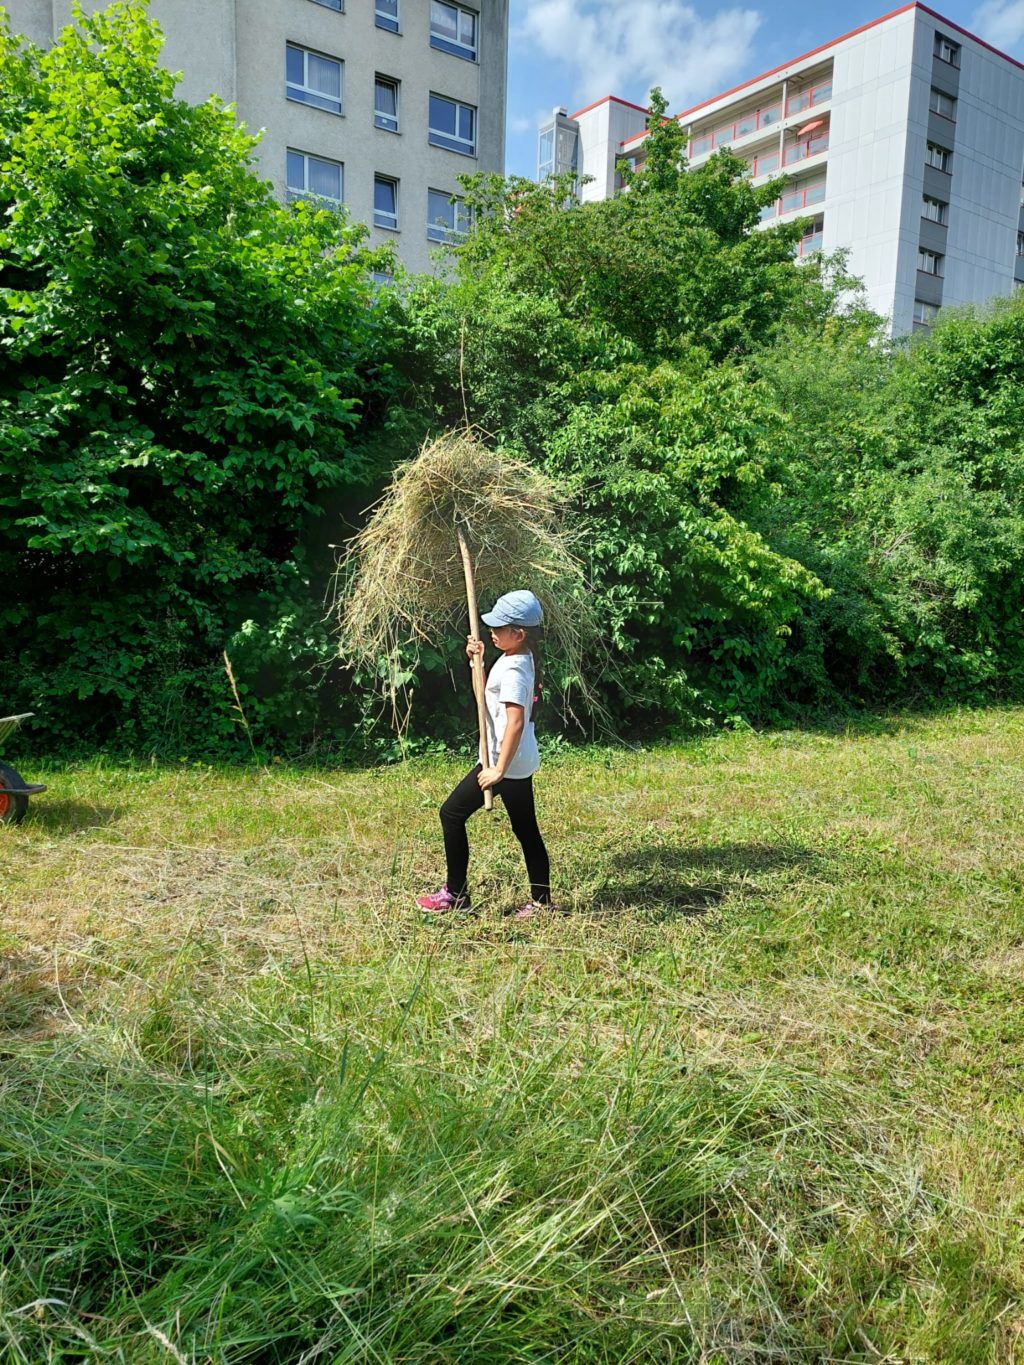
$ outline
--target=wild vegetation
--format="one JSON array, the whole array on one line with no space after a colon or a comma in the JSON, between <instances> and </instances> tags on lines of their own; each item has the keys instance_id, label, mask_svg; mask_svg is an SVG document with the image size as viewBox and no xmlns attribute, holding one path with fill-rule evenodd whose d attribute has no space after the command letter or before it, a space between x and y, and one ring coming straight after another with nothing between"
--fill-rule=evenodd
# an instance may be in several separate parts
<instances>
[{"instance_id":1,"label":"wild vegetation","mask_svg":"<svg viewBox=\"0 0 1024 1365\"><path fill-rule=\"evenodd\" d=\"M1024 1195L1019 1154L1024 1056L1024 874L1019 815L1024 713L997 710L827 732L726 733L669 748L549 753L539 795L565 915L517 926L500 912L517 901L518 855L502 815L481 818L474 837L478 915L444 927L410 915L411 891L438 882L437 800L455 774L449 759L365 771L85 765L50 770L50 791L22 828L0 827L4 893L0 910L0 1356L16 1365L116 1362L536 1362L926 1362L947 1365L1008 1365L1024 1353Z\"/></svg>"},{"instance_id":2,"label":"wild vegetation","mask_svg":"<svg viewBox=\"0 0 1024 1365\"><path fill-rule=\"evenodd\" d=\"M393 288L375 288L360 233L338 213L278 204L249 166L254 144L215 101L194 108L174 98L172 78L158 68L159 34L137 3L80 22L46 55L0 37L0 571L18 589L0 602L0 632L13 669L7 706L41 713L36 732L64 750L100 744L146 753L235 753L241 740L220 660L226 647L255 735L265 749L365 751L374 700L341 661L323 607L334 555L396 465L430 436L467 421L548 476L588 529L587 564L597 610L621 666L603 697L618 730L775 719L882 704L1020 697L1022 684L1024 301L947 319L929 340L893 346L836 261L795 262L799 223L754 231L777 186L753 187L727 152L694 171L680 169L679 130L655 91L650 158L618 198L580 205L566 184L476 177L465 185L475 224L440 279L396 277ZM414 668L414 735L441 740L458 729L443 653L427 651Z\"/></svg>"},{"instance_id":3,"label":"wild vegetation","mask_svg":"<svg viewBox=\"0 0 1024 1365\"><path fill-rule=\"evenodd\" d=\"M0 826L0 1356L17 1364L357 1362L762 1365L780 1361L1004 1365L1024 1358L1022 1110L1024 889L1020 828L1024 671L1024 301L948 316L930 337L894 345L836 261L794 262L798 225L755 231L765 199L727 154L682 174L677 130L655 94L650 161L614 202L581 206L565 184L472 179L473 228L437 279L408 279L337 212L275 204L228 109L177 102L145 9L129 2L84 19L45 55L0 34L0 602L4 710L38 712L22 741L48 791L22 827ZM399 463L437 432L469 423L530 470L584 523L591 602L619 666L600 682L614 729L659 743L575 750L549 725L541 801L563 914L511 922L518 862L500 814L477 828L474 917L429 926L410 917L410 896L440 873L435 807L454 774L445 743L469 734L440 649L402 662L416 696L406 754L436 749L399 766L354 764L392 746L372 725L382 669L348 670L324 616L334 556Z\"/></svg>"}]
</instances>

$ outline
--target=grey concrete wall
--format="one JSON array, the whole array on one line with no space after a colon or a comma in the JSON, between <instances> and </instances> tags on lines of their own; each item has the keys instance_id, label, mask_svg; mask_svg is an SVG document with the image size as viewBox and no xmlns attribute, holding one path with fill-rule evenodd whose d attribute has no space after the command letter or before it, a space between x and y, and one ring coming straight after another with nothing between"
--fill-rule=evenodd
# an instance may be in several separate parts
<instances>
[{"instance_id":1,"label":"grey concrete wall","mask_svg":"<svg viewBox=\"0 0 1024 1365\"><path fill-rule=\"evenodd\" d=\"M213 93L236 105L239 120L262 138L258 153L259 168L282 198L285 192L286 152L290 148L344 164L344 198L353 218L370 226L371 241L393 241L406 265L418 272L433 269L434 246L427 237L428 189L457 194L460 174L504 170L507 69L508 0L458 0L480 15L478 63L430 48L429 0L402 0L400 34L375 28L373 0L347 0L343 14L309 0L152 0L152 14L165 33L164 65L182 73L181 95L198 102ZM341 116L286 99L285 48L290 41L344 62L344 104ZM471 157L428 144L428 106L430 93L446 96L477 108L477 150ZM71 0L6 0L14 29L41 43L49 42L70 17ZM393 133L374 127L374 79L378 72L400 82L400 131ZM395 232L372 227L374 174L399 181L399 230ZM101 9L106 0L87 0L87 8Z\"/></svg>"},{"instance_id":2,"label":"grey concrete wall","mask_svg":"<svg viewBox=\"0 0 1024 1365\"><path fill-rule=\"evenodd\" d=\"M47 46L53 40L54 28L53 0L2 0L3 6L7 11L12 29L39 46Z\"/></svg>"}]
</instances>

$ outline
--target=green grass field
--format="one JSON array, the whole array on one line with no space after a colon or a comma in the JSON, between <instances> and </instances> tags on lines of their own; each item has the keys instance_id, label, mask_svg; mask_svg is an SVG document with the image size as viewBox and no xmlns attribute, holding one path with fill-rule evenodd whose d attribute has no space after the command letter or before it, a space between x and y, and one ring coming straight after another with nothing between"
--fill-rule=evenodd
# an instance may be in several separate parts
<instances>
[{"instance_id":1,"label":"green grass field","mask_svg":"<svg viewBox=\"0 0 1024 1365\"><path fill-rule=\"evenodd\" d=\"M1024 1359L1024 711L998 710L880 722L858 731L734 734L648 751L590 749L549 758L538 795L564 914L518 926L502 915L522 897L518 854L503 814L473 820L476 915L447 924L419 922L411 898L443 876L436 807L462 766L438 759L371 771L80 766L19 765L51 785L20 829L0 828L0 1360L16 1362L523 1362L1007 1362Z\"/></svg>"}]
</instances>

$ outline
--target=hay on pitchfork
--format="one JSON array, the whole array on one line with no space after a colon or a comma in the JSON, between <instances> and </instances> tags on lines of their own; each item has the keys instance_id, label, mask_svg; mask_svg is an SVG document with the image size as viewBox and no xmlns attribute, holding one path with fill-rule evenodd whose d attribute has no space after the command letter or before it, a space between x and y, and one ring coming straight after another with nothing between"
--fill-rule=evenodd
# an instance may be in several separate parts
<instances>
[{"instance_id":1,"label":"hay on pitchfork","mask_svg":"<svg viewBox=\"0 0 1024 1365\"><path fill-rule=\"evenodd\" d=\"M349 541L339 568L337 600L342 654L375 667L396 659L408 645L439 645L466 631L466 591L457 530L462 529L472 557L478 598L485 612L497 596L512 589L529 587L544 606L543 646L546 671L569 681L587 707L597 707L592 682L601 641L582 564L576 554L581 534L569 524L562 497L551 480L525 462L491 449L469 431L456 431L425 444L418 456L396 468L390 485L360 532Z\"/></svg>"}]
</instances>

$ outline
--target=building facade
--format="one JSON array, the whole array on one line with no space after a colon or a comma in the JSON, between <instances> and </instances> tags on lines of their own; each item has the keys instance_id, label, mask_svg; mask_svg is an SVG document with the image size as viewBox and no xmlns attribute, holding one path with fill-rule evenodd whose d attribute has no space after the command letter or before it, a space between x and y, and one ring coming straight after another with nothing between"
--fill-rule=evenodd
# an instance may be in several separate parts
<instances>
[{"instance_id":1,"label":"building facade","mask_svg":"<svg viewBox=\"0 0 1024 1365\"><path fill-rule=\"evenodd\" d=\"M687 134L689 164L697 167L724 146L745 160L755 185L784 175L785 191L763 214L765 224L807 219L799 254L846 249L852 273L863 279L870 305L889 319L895 335L929 327L942 304L980 303L1024 284L1024 67L922 4L913 3L677 115ZM646 131L641 127L614 140L635 107L609 97L562 121L563 151L571 158L574 131L579 174L596 178L581 190L583 198L604 198L616 192L621 180L613 168L621 160L642 164Z\"/></svg>"},{"instance_id":2,"label":"building facade","mask_svg":"<svg viewBox=\"0 0 1024 1365\"><path fill-rule=\"evenodd\" d=\"M165 34L164 65L183 74L178 93L196 103L214 94L235 105L240 122L264 135L257 152L259 169L282 199L308 194L346 205L353 218L370 226L372 242L392 241L406 265L417 272L432 269L432 249L464 224L464 212L456 201L459 174L504 170L509 0L231 0L152 0L151 13ZM71 0L3 0L14 30L46 47L70 20ZM102 9L105 0L89 0L87 9Z\"/></svg>"}]
</instances>

